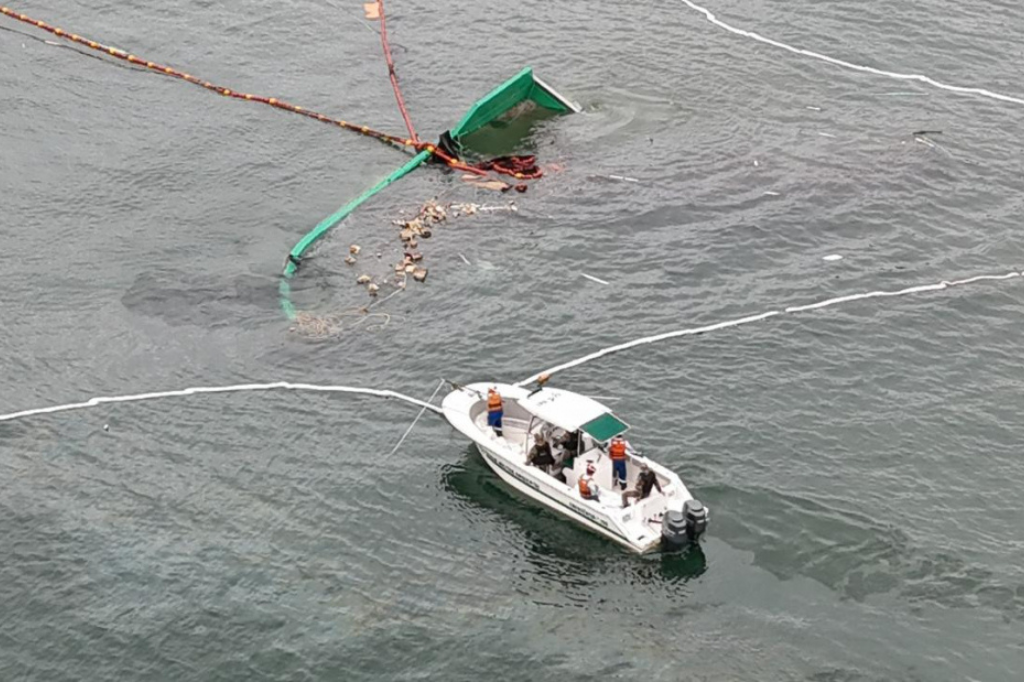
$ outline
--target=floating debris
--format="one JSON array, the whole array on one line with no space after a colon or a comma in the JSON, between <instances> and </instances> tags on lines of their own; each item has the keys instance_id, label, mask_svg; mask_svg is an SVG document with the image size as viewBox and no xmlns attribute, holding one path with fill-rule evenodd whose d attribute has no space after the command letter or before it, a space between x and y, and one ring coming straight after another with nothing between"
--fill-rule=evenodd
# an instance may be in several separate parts
<instances>
[{"instance_id":1,"label":"floating debris","mask_svg":"<svg viewBox=\"0 0 1024 682\"><path fill-rule=\"evenodd\" d=\"M323 339L337 335L345 329L353 329L362 325L368 320L372 318L379 320L378 324L362 327L368 331L376 331L384 328L390 322L391 316L384 313L369 313L369 305L345 312L322 315L318 315L307 312L298 312L290 331L312 339ZM350 324L346 325L344 321L350 318L357 318Z\"/></svg>"},{"instance_id":2,"label":"floating debris","mask_svg":"<svg viewBox=\"0 0 1024 682\"><path fill-rule=\"evenodd\" d=\"M357 245L354 244L349 247L350 254L354 255L358 255L361 251L361 247Z\"/></svg>"},{"instance_id":3,"label":"floating debris","mask_svg":"<svg viewBox=\"0 0 1024 682\"><path fill-rule=\"evenodd\" d=\"M519 213L519 207L515 205L515 201L509 199L509 203L501 206L480 206L475 209L482 213L486 212L501 211L507 211L510 213Z\"/></svg>"},{"instance_id":4,"label":"floating debris","mask_svg":"<svg viewBox=\"0 0 1024 682\"><path fill-rule=\"evenodd\" d=\"M399 238L402 243L402 260L394 265L395 283L400 289L405 287L406 283L405 279L410 275L417 281L422 282L426 280L428 270L421 265L425 255L417 250L420 240L431 238L436 227L452 218L473 216L483 212L500 212L517 213L519 208L511 200L504 204L484 205L473 203L439 203L436 197L422 204L413 217L391 221L399 230ZM378 301L374 305L382 303L392 297L393 293ZM478 180L477 176L466 175L465 179ZM399 214L405 216L409 215L407 211L400 209ZM467 264L471 262L459 253L460 258ZM507 184L505 189L512 189Z\"/></svg>"},{"instance_id":5,"label":"floating debris","mask_svg":"<svg viewBox=\"0 0 1024 682\"><path fill-rule=\"evenodd\" d=\"M639 183L641 180L631 177L627 176L615 175L608 175L607 178L614 180L635 183Z\"/></svg>"},{"instance_id":6,"label":"floating debris","mask_svg":"<svg viewBox=\"0 0 1024 682\"><path fill-rule=\"evenodd\" d=\"M347 256L344 260L345 264L352 265L356 263L356 259L351 256Z\"/></svg>"},{"instance_id":7,"label":"floating debris","mask_svg":"<svg viewBox=\"0 0 1024 682\"><path fill-rule=\"evenodd\" d=\"M446 208L437 203L435 199L425 203L419 212L420 219L429 222L439 222L447 219L447 213Z\"/></svg>"},{"instance_id":8,"label":"floating debris","mask_svg":"<svg viewBox=\"0 0 1024 682\"><path fill-rule=\"evenodd\" d=\"M822 257L824 261L837 261L843 259L843 256L838 254L833 254Z\"/></svg>"},{"instance_id":9,"label":"floating debris","mask_svg":"<svg viewBox=\"0 0 1024 682\"><path fill-rule=\"evenodd\" d=\"M372 280L372 276L365 274L359 276L356 281L359 285L370 283Z\"/></svg>"},{"instance_id":10,"label":"floating debris","mask_svg":"<svg viewBox=\"0 0 1024 682\"><path fill-rule=\"evenodd\" d=\"M581 272L580 274L584 277L595 282L599 283L603 285L607 285L610 283L593 276L586 273Z\"/></svg>"},{"instance_id":11,"label":"floating debris","mask_svg":"<svg viewBox=\"0 0 1024 682\"><path fill-rule=\"evenodd\" d=\"M380 287L376 284L371 282L368 286L368 291L371 296L376 296L378 292Z\"/></svg>"},{"instance_id":12,"label":"floating debris","mask_svg":"<svg viewBox=\"0 0 1024 682\"><path fill-rule=\"evenodd\" d=\"M452 204L450 207L455 217L462 215L468 216L473 215L479 212L495 212L504 211L512 213L518 212L518 207L512 199L507 204L501 205L458 204Z\"/></svg>"},{"instance_id":13,"label":"floating debris","mask_svg":"<svg viewBox=\"0 0 1024 682\"><path fill-rule=\"evenodd\" d=\"M474 175L474 180L470 181L466 180L467 184L480 188L495 191L507 191L510 187L506 182L496 180L484 181L476 179ZM515 187L518 191L525 191L526 186L522 185L525 189L519 190L519 186Z\"/></svg>"}]
</instances>

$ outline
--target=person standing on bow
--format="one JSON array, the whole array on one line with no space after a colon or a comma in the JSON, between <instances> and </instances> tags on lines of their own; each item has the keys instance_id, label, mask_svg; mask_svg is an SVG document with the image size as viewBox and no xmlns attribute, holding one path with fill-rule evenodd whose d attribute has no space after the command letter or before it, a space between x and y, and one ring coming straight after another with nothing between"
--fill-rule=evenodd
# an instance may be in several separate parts
<instances>
[{"instance_id":1,"label":"person standing on bow","mask_svg":"<svg viewBox=\"0 0 1024 682\"><path fill-rule=\"evenodd\" d=\"M488 389L487 399L488 417L487 425L493 429L498 437L503 437L502 425L503 411L503 406L502 399L496 388L496 386Z\"/></svg>"},{"instance_id":2,"label":"person standing on bow","mask_svg":"<svg viewBox=\"0 0 1024 682\"><path fill-rule=\"evenodd\" d=\"M608 447L608 453L612 463L612 486L618 485L622 491L625 491L627 474L626 466L627 458L627 443L620 434L613 438Z\"/></svg>"}]
</instances>

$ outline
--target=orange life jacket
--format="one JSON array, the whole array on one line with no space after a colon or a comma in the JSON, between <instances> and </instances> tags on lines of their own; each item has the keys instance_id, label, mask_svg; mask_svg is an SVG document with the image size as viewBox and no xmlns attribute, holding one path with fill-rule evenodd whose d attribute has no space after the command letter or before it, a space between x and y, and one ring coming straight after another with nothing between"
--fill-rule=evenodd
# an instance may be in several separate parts
<instances>
[{"instance_id":1,"label":"orange life jacket","mask_svg":"<svg viewBox=\"0 0 1024 682\"><path fill-rule=\"evenodd\" d=\"M589 477L580 477L578 481L579 491L583 498L590 498L591 494L589 482Z\"/></svg>"},{"instance_id":2,"label":"orange life jacket","mask_svg":"<svg viewBox=\"0 0 1024 682\"><path fill-rule=\"evenodd\" d=\"M488 393L488 412L502 411L502 400L498 392L491 390Z\"/></svg>"},{"instance_id":3,"label":"orange life jacket","mask_svg":"<svg viewBox=\"0 0 1024 682\"><path fill-rule=\"evenodd\" d=\"M609 455L612 460L624 460L627 456L627 448L624 440L620 439L614 439L609 446Z\"/></svg>"}]
</instances>

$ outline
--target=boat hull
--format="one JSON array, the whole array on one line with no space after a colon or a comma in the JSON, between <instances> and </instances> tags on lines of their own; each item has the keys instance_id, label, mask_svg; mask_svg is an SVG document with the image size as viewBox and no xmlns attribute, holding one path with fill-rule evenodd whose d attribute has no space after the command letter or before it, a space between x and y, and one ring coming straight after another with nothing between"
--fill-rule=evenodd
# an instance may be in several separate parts
<instances>
[{"instance_id":1,"label":"boat hull","mask_svg":"<svg viewBox=\"0 0 1024 682\"><path fill-rule=\"evenodd\" d=\"M507 463L501 455L490 450L476 441L477 449L491 470L503 481L524 496L537 502L584 527L605 537L637 553L644 553L655 550L660 544L658 540L642 545L637 545L612 528L608 520L586 508L583 503L571 500L566 496L549 493L539 482L533 480L527 475L518 471L514 466Z\"/></svg>"}]
</instances>

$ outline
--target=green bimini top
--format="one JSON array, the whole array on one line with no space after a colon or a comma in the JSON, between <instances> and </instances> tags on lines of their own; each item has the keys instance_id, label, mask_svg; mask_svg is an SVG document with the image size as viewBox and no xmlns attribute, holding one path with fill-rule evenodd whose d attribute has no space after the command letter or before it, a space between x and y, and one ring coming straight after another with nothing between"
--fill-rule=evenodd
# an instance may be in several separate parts
<instances>
[{"instance_id":1,"label":"green bimini top","mask_svg":"<svg viewBox=\"0 0 1024 682\"><path fill-rule=\"evenodd\" d=\"M605 442L626 431L629 427L615 416L611 413L606 413L582 425L582 430L600 442Z\"/></svg>"}]
</instances>

